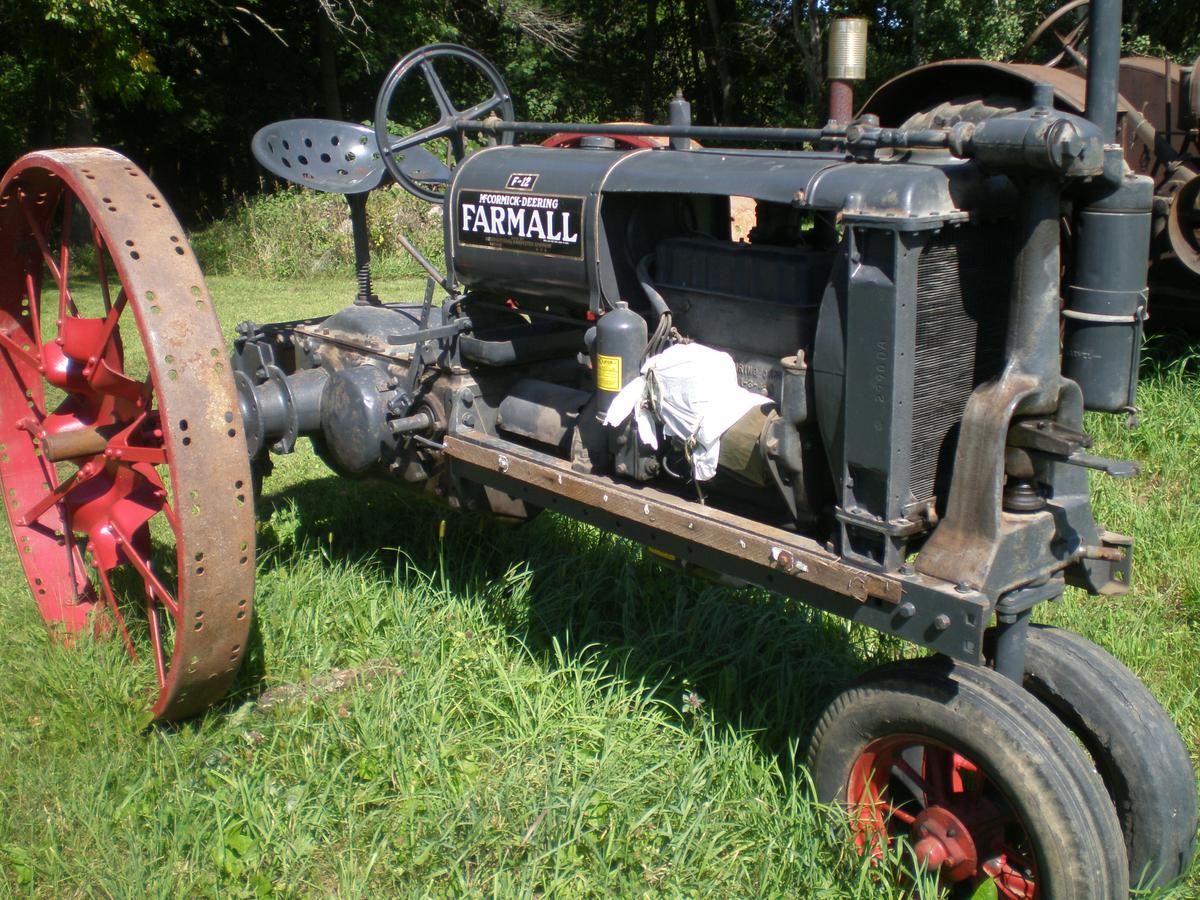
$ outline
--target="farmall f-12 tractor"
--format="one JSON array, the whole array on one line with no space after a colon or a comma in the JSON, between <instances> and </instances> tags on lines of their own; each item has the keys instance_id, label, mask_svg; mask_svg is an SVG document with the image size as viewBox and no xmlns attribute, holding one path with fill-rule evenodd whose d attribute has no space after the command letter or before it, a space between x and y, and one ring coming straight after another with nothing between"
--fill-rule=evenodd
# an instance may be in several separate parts
<instances>
[{"instance_id":1,"label":"farmall f-12 tractor","mask_svg":"<svg viewBox=\"0 0 1200 900\"><path fill-rule=\"evenodd\" d=\"M1196 828L1195 780L1186 749L1168 716L1129 670L1077 634L1029 624L1032 611L1073 585L1099 595L1128 590L1133 540L1106 530L1092 517L1088 476L1129 477L1137 466L1090 453L1084 410L1132 416L1143 311L1153 183L1126 168L1115 135L1119 3L1094 2L1086 116L1055 110L1049 86L1034 89L1028 106L972 123L888 130L869 117L821 129L696 127L678 96L666 126L521 123L500 73L476 52L454 45L426 46L402 58L383 84L372 129L321 120L282 121L255 136L255 157L276 176L349 197L359 265L356 302L322 319L241 326L229 357L198 264L168 204L141 170L114 152L95 148L34 152L12 165L0 186L0 401L4 405L0 471L9 523L34 597L47 621L65 633L103 625L156 664L153 719L178 720L203 710L227 690L247 650L254 579L254 480L305 436L334 471L396 480L459 507L519 520L547 508L646 544L679 565L762 586L933 652L866 673L834 700L816 725L807 760L819 798L843 805L862 853L899 839L957 895L991 880L1001 897L1119 898L1135 883L1166 884L1188 869ZM443 210L446 272L412 251L430 274L424 302L383 302L370 285L364 196L390 179ZM438 120L398 137L387 124L399 90L431 91ZM730 236L730 195L753 199L757 221L746 242ZM464 102L441 75L452 65L470 67L487 89Z\"/></svg>"}]
</instances>

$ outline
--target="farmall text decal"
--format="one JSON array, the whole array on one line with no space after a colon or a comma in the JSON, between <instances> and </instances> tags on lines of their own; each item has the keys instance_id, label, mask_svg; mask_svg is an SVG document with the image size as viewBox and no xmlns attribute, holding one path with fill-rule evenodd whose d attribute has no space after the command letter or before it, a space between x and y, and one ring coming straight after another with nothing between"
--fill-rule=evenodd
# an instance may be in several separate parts
<instances>
[{"instance_id":1,"label":"farmall text decal","mask_svg":"<svg viewBox=\"0 0 1200 900\"><path fill-rule=\"evenodd\" d=\"M583 200L579 197L572 197L463 190L458 195L458 236L460 244L577 258L583 255L580 234Z\"/></svg>"}]
</instances>

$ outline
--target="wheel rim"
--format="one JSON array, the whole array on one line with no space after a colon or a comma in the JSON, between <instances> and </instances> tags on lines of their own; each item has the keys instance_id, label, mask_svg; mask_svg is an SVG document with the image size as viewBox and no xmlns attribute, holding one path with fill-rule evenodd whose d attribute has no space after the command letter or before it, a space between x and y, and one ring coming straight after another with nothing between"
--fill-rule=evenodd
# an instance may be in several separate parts
<instances>
[{"instance_id":1,"label":"wheel rim","mask_svg":"<svg viewBox=\"0 0 1200 900\"><path fill-rule=\"evenodd\" d=\"M918 735L892 735L872 741L853 763L847 786L847 801L858 850L880 856L889 841L902 838L910 842L918 860L944 880L974 887L987 880L993 881L1001 898L1037 898L1037 864L1028 828L987 772L966 756L943 743Z\"/></svg>"},{"instance_id":2,"label":"wheel rim","mask_svg":"<svg viewBox=\"0 0 1200 900\"><path fill-rule=\"evenodd\" d=\"M118 153L90 148L30 154L15 163L0 183L0 403L0 475L8 518L28 582L45 621L68 636L87 628L115 629L133 658L152 660L151 719L183 719L224 694L245 652L253 593L253 509L242 425L220 332L205 284L178 222L145 174ZM74 262L82 235L92 259L90 278Z\"/></svg>"}]
</instances>

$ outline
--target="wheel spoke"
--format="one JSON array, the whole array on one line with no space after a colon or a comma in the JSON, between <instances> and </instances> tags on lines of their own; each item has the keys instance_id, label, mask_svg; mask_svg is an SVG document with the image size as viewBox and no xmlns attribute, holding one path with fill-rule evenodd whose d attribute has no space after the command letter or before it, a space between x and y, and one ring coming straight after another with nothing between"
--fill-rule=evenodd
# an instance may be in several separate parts
<instances>
[{"instance_id":1,"label":"wheel spoke","mask_svg":"<svg viewBox=\"0 0 1200 900\"><path fill-rule=\"evenodd\" d=\"M34 338L40 352L43 343L41 329L41 307L40 290L38 290L32 273L26 270L25 277L25 286Z\"/></svg>"},{"instance_id":2,"label":"wheel spoke","mask_svg":"<svg viewBox=\"0 0 1200 900\"><path fill-rule=\"evenodd\" d=\"M887 811L887 815L896 819L908 825L913 824L916 820L915 816L895 805L884 801L883 806Z\"/></svg>"},{"instance_id":3,"label":"wheel spoke","mask_svg":"<svg viewBox=\"0 0 1200 900\"><path fill-rule=\"evenodd\" d=\"M177 514L171 504L163 500L162 511L166 519L176 536L177 540L179 539L180 529L180 521ZM164 498L166 492L162 491Z\"/></svg>"},{"instance_id":4,"label":"wheel spoke","mask_svg":"<svg viewBox=\"0 0 1200 900\"><path fill-rule=\"evenodd\" d=\"M117 326L120 317L127 303L127 296L124 290L119 291L116 304L109 303L107 288L105 284L105 297L106 313L96 354L97 358L103 358Z\"/></svg>"},{"instance_id":5,"label":"wheel spoke","mask_svg":"<svg viewBox=\"0 0 1200 900\"><path fill-rule=\"evenodd\" d=\"M449 120L455 117L457 112L443 84L434 67L432 60L427 59L420 62L420 67L439 110L444 120Z\"/></svg>"},{"instance_id":6,"label":"wheel spoke","mask_svg":"<svg viewBox=\"0 0 1200 900\"><path fill-rule=\"evenodd\" d=\"M146 610L157 679L160 690L166 685L166 677L165 654L163 648L160 625L160 621L158 617L158 607L147 590L146 599Z\"/></svg>"},{"instance_id":7,"label":"wheel spoke","mask_svg":"<svg viewBox=\"0 0 1200 900\"><path fill-rule=\"evenodd\" d=\"M128 464L141 463L153 466L167 464L166 450L161 446L155 447L130 444L130 437L144 429L148 416L143 411L127 426L108 440L105 455L118 462ZM155 477L152 482L156 488L161 487L161 482Z\"/></svg>"},{"instance_id":8,"label":"wheel spoke","mask_svg":"<svg viewBox=\"0 0 1200 900\"><path fill-rule=\"evenodd\" d=\"M145 584L148 597L159 601L171 612L173 616L178 617L179 607L175 599L151 568L148 560L144 559L131 539L114 521L109 524L117 536L125 557L142 578Z\"/></svg>"},{"instance_id":9,"label":"wheel spoke","mask_svg":"<svg viewBox=\"0 0 1200 900\"><path fill-rule=\"evenodd\" d=\"M923 805L929 805L929 800L930 788L928 783L925 778L919 773L902 757L897 757L892 767L899 770L912 781L914 787L921 791L923 796L921 798Z\"/></svg>"},{"instance_id":10,"label":"wheel spoke","mask_svg":"<svg viewBox=\"0 0 1200 900\"><path fill-rule=\"evenodd\" d=\"M98 279L100 283L106 314L110 312L113 306L111 299L105 258L105 248L97 224L93 222L91 228L91 233L96 255Z\"/></svg>"},{"instance_id":11,"label":"wheel spoke","mask_svg":"<svg viewBox=\"0 0 1200 900\"><path fill-rule=\"evenodd\" d=\"M41 368L41 360L36 357L28 350L24 348L11 338L9 333L0 330L0 345L11 357L15 357L21 359L28 365L32 367L35 371Z\"/></svg>"},{"instance_id":12,"label":"wheel spoke","mask_svg":"<svg viewBox=\"0 0 1200 900\"><path fill-rule=\"evenodd\" d=\"M60 292L59 303L59 319L64 318L68 307L68 303L71 299L69 290L70 266L70 242L71 228L75 203L73 195L68 191L63 193L62 198L61 241L59 249L59 270L60 274L59 285Z\"/></svg>"},{"instance_id":13,"label":"wheel spoke","mask_svg":"<svg viewBox=\"0 0 1200 900\"><path fill-rule=\"evenodd\" d=\"M62 273L49 247L44 233L29 206L28 198L24 191L18 190L18 198L25 218L45 263L51 274L60 292L60 298L66 289ZM60 318L62 314L62 304L60 299Z\"/></svg>"},{"instance_id":14,"label":"wheel spoke","mask_svg":"<svg viewBox=\"0 0 1200 900\"><path fill-rule=\"evenodd\" d=\"M135 649L122 615L106 571L103 567L98 566L97 571L104 599L113 613L131 658L135 661L137 657Z\"/></svg>"},{"instance_id":15,"label":"wheel spoke","mask_svg":"<svg viewBox=\"0 0 1200 900\"><path fill-rule=\"evenodd\" d=\"M115 450L114 456L118 461L128 463L146 463L152 465L162 465L167 463L166 450L161 448L139 447L126 445L114 448L111 441L109 448Z\"/></svg>"},{"instance_id":16,"label":"wheel spoke","mask_svg":"<svg viewBox=\"0 0 1200 900\"><path fill-rule=\"evenodd\" d=\"M505 98L495 93L491 98L467 109L458 114L459 121L469 121L478 118L482 118L503 104L505 100Z\"/></svg>"},{"instance_id":17,"label":"wheel spoke","mask_svg":"<svg viewBox=\"0 0 1200 900\"><path fill-rule=\"evenodd\" d=\"M15 518L16 523L21 526L30 526L39 519L51 507L61 502L76 488L95 477L103 468L99 466L93 467L85 466L73 473L64 481L54 487L45 495Z\"/></svg>"},{"instance_id":18,"label":"wheel spoke","mask_svg":"<svg viewBox=\"0 0 1200 900\"><path fill-rule=\"evenodd\" d=\"M452 125L443 122L439 122L397 140L382 150L389 155L397 155L410 148L438 138L449 136L454 130Z\"/></svg>"}]
</instances>

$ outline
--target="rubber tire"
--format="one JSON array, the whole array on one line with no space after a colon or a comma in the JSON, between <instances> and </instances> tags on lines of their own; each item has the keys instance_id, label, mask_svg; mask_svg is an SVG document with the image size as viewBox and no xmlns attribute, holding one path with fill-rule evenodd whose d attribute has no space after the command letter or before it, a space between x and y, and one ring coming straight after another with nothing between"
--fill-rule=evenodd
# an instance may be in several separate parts
<instances>
[{"instance_id":1,"label":"rubber tire","mask_svg":"<svg viewBox=\"0 0 1200 900\"><path fill-rule=\"evenodd\" d=\"M1101 780L1086 755L1065 727L1030 695L990 670L959 664L942 656L888 664L866 673L833 700L818 721L806 758L820 802L845 804L849 773L868 743L891 734L909 733L933 738L955 748L980 765L1002 788L1026 827L1038 858L1038 896L1066 900L1124 899L1128 895L1127 862L1121 844L1119 822Z\"/></svg>"},{"instance_id":2,"label":"rubber tire","mask_svg":"<svg viewBox=\"0 0 1200 900\"><path fill-rule=\"evenodd\" d=\"M1032 625L1027 641L1024 687L1054 713L1086 746L1116 807L1127 849L1131 883L1145 888L1166 886L1188 870L1195 848L1197 820L1196 776L1186 747L1171 718L1137 676L1106 651L1076 633L1042 625ZM1141 884L1144 874L1156 875Z\"/></svg>"}]
</instances>

